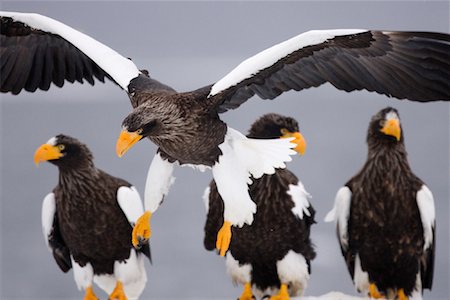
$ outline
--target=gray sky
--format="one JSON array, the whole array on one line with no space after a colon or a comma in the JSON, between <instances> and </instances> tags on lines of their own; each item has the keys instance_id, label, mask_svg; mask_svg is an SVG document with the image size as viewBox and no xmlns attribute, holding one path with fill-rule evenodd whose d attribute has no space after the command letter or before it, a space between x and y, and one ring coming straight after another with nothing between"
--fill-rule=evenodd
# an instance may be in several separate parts
<instances>
[{"instance_id":1,"label":"gray sky","mask_svg":"<svg viewBox=\"0 0 450 300\"><path fill-rule=\"evenodd\" d=\"M270 46L310 29L355 28L449 32L449 2L317 2L198 2L192 3L130 2L29 2L1 2L2 10L36 12L55 18L88 34L133 60L138 67L148 69L153 77L181 91L192 90L217 81L244 59ZM40 209L43 197L57 184L57 169L48 163L35 168L32 159L35 149L54 135L64 133L78 138L87 144L94 153L96 165L108 172L132 182L142 194L148 166L156 148L147 141L138 144L121 159L117 158L114 151L122 120L131 109L127 96L113 83L95 85L68 84L62 89L53 87L50 92L22 93L18 96L1 95L1 226L2 230L1 267L1 299L79 299L82 295L77 291L71 272L65 275L59 270L45 246L41 232ZM312 273L306 295L318 295L334 290L355 294L338 246L333 225L323 223L323 218L333 204L336 191L362 167L366 156L365 138L370 116L390 104L400 110L410 163L415 173L426 182L435 196L437 215L437 242L435 278L432 292L425 292L425 299L449 300L449 103L421 104L390 99L373 93L363 92L345 93L326 85L300 92L287 92L273 101L263 101L255 97L236 110L220 116L232 127L245 133L252 122L264 113L276 112L297 118L309 147L303 157L298 157L288 166L302 181L313 197L311 201L317 212L317 222L311 234L319 256L312 262ZM154 265L146 264L149 280L142 299L236 299L242 288L235 288L226 274L223 259L203 249L203 227L206 215L200 196L211 178L210 172L202 173L186 168L179 168L174 172L177 179L166 200L152 219L153 235L151 239Z\"/></svg>"}]
</instances>

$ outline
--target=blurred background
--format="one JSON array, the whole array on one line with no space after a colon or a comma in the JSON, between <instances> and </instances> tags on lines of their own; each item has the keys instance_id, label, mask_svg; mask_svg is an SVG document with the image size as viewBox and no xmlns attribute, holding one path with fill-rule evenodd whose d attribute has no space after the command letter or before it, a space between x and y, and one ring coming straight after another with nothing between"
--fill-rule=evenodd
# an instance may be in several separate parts
<instances>
[{"instance_id":1,"label":"blurred background","mask_svg":"<svg viewBox=\"0 0 450 300\"><path fill-rule=\"evenodd\" d=\"M151 76L181 91L192 90L217 81L243 60L268 47L310 29L353 28L449 32L449 2L412 1L308 2L106 2L17 2L1 1L2 10L40 13L57 19L95 38L133 60L138 67L148 69ZM109 81L95 86L66 83L62 89L53 86L49 92L23 93L17 96L2 94L0 103L1 115L1 299L79 299L83 296L76 288L72 273L62 274L46 248L41 231L40 213L42 200L57 184L58 174L56 167L45 163L36 168L32 160L35 149L51 137L61 133L73 136L87 144L94 154L97 167L131 182L143 193L147 169L157 147L147 141L138 144L120 160L115 154L115 144L123 119L131 109L127 95ZM437 242L434 290L425 292L425 299L449 300L449 103L431 103L423 104L389 99L374 93L362 92L344 93L327 84L319 88L285 93L273 101L263 101L255 97L236 110L220 115L232 127L246 133L251 123L264 113L276 112L296 118L308 143L308 149L303 157L296 157L288 166L301 180L313 197L311 201L317 212L317 224L313 227L312 236L318 254L312 265L312 275L305 295L319 295L335 290L356 295L338 246L334 225L323 223L323 218L332 207L336 191L361 168L366 158L366 132L371 115L389 105L397 108L401 116L410 163L414 172L425 181L435 196L437 215ZM188 168L175 169L177 179L164 203L152 219L153 234L151 240L153 264L146 263L149 280L142 299L237 299L242 287L234 287L225 272L224 259L203 249L203 231L205 211L201 197L212 176L210 172L201 173ZM97 296L106 300L106 295L99 291Z\"/></svg>"}]
</instances>

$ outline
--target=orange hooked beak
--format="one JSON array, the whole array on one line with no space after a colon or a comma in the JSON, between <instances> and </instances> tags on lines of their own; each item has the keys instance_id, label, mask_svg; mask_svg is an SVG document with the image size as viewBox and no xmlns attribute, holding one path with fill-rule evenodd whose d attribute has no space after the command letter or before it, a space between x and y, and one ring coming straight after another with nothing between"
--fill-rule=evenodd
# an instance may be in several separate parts
<instances>
[{"instance_id":1,"label":"orange hooked beak","mask_svg":"<svg viewBox=\"0 0 450 300\"><path fill-rule=\"evenodd\" d=\"M294 133L286 131L281 137L282 138L290 138L294 137L294 139L290 142L297 145L294 149L298 154L303 155L306 149L306 142L303 136L300 132L294 132Z\"/></svg>"},{"instance_id":2,"label":"orange hooked beak","mask_svg":"<svg viewBox=\"0 0 450 300\"><path fill-rule=\"evenodd\" d=\"M116 144L116 154L120 157L121 157L136 143L143 138L143 136L135 132L129 132L126 130L122 130Z\"/></svg>"},{"instance_id":3,"label":"orange hooked beak","mask_svg":"<svg viewBox=\"0 0 450 300\"><path fill-rule=\"evenodd\" d=\"M397 141L400 141L401 135L401 131L400 124L398 119L387 119L383 127L380 131L387 135L395 137Z\"/></svg>"},{"instance_id":4,"label":"orange hooked beak","mask_svg":"<svg viewBox=\"0 0 450 300\"><path fill-rule=\"evenodd\" d=\"M34 161L37 166L42 161L44 161L55 160L61 158L63 155L60 151L58 147L50 144L42 144L35 152L34 157Z\"/></svg>"}]
</instances>

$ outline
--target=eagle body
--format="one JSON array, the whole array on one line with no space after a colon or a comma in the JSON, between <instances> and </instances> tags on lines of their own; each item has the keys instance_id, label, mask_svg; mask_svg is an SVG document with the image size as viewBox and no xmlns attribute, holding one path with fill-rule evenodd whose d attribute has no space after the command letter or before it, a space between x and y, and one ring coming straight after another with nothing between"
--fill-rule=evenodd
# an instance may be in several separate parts
<instances>
[{"instance_id":1,"label":"eagle body","mask_svg":"<svg viewBox=\"0 0 450 300\"><path fill-rule=\"evenodd\" d=\"M372 297L384 297L391 299L421 298L422 290L432 288L434 264L435 234L435 215L433 195L421 179L412 172L408 162L398 110L388 107L373 116L369 126L367 138L368 154L366 162L360 171L337 192L334 209L326 216L326 221L336 220L338 238L348 269L358 291L367 293Z\"/></svg>"},{"instance_id":2,"label":"eagle body","mask_svg":"<svg viewBox=\"0 0 450 300\"><path fill-rule=\"evenodd\" d=\"M94 166L92 154L86 145L71 137L59 134L37 149L35 155L35 162L48 161L59 168L59 180L57 186L45 197L42 207L42 222L44 238L56 262L63 272L68 272L72 267L77 287L85 291L85 299L90 300L97 299L92 287L94 282L110 295L111 300L137 299L144 289L147 278L144 266L144 255L150 259L150 245L144 245L140 250L135 250L130 239L135 221L143 212L142 202L136 189L127 181L110 175Z\"/></svg>"},{"instance_id":3,"label":"eagle body","mask_svg":"<svg viewBox=\"0 0 450 300\"><path fill-rule=\"evenodd\" d=\"M310 272L310 261L316 256L310 237L310 227L314 222L315 211L311 205L307 208L309 215L303 215L302 220L291 211L295 205L287 191L290 185L295 185L299 183L297 177L287 169L282 169L271 175L265 175L261 178L256 180L249 186L250 194L257 207L257 212L254 217L253 225L245 225L240 228L232 227L232 239L230 244L229 253L241 264L250 264L252 268L251 276L252 282L259 290L264 291L270 288L279 288L280 282L276 265L291 250L304 256ZM213 181L210 185L209 206L207 220L205 226L205 234L204 243L207 250L215 250L217 233L222 225L223 221L223 201L217 191L216 185Z\"/></svg>"},{"instance_id":4,"label":"eagle body","mask_svg":"<svg viewBox=\"0 0 450 300\"><path fill-rule=\"evenodd\" d=\"M95 275L114 274L114 261L123 261L129 258L132 247L130 236L132 231L132 227L117 202L117 191L121 186L132 187L129 183L121 179L113 177L98 169L74 172L61 170L59 184L54 190L58 224L62 238L66 244L75 261L82 266L91 263ZM84 177L90 180L78 180Z\"/></svg>"},{"instance_id":5,"label":"eagle body","mask_svg":"<svg viewBox=\"0 0 450 300\"><path fill-rule=\"evenodd\" d=\"M290 295L300 295L306 287L310 272L310 262L316 256L310 237L310 228L314 221L315 211L308 200L309 196L302 184L294 174L287 169L278 169L274 174L264 175L259 179L252 178L249 187L249 193L256 206L256 211L252 225L245 224L242 228L234 225L231 229L231 242L226 258L227 268L234 281L245 285L250 284L258 295L270 294L279 289L282 284L289 285L290 289ZM217 248L216 239L224 221L224 202L213 180L205 192L204 199L208 210L205 228L204 246L208 251ZM299 134L298 124L294 119L276 114L266 114L253 123L248 136L257 139L268 139L279 138L286 132ZM296 271L291 273L282 267L286 264Z\"/></svg>"},{"instance_id":6,"label":"eagle body","mask_svg":"<svg viewBox=\"0 0 450 300\"><path fill-rule=\"evenodd\" d=\"M129 130L138 129L144 120L142 115L147 114L149 119L153 117L155 121L151 123L151 129L147 137L158 146L162 157L172 162L176 161L181 164L205 165L211 167L216 163L221 153L218 146L223 143L227 130L226 124L220 119L218 114L209 111L205 100L209 92L207 89L191 92L175 94L170 90L165 90L155 93L151 88L156 85L150 77L140 76L139 83L142 89L134 89L134 94L131 98L132 103L140 103L135 110L141 112L127 117Z\"/></svg>"},{"instance_id":7,"label":"eagle body","mask_svg":"<svg viewBox=\"0 0 450 300\"><path fill-rule=\"evenodd\" d=\"M416 275L419 271L424 244L424 233L416 198L423 182L412 173L406 161L406 153L396 151L390 154L388 150L384 153L378 153L363 167L363 171L352 179L346 184L352 192L352 198L349 223L349 247L353 254L359 254L363 270L368 270L370 279L375 282L380 290L386 291L391 287L403 287L406 294L411 294L416 285Z\"/></svg>"}]
</instances>

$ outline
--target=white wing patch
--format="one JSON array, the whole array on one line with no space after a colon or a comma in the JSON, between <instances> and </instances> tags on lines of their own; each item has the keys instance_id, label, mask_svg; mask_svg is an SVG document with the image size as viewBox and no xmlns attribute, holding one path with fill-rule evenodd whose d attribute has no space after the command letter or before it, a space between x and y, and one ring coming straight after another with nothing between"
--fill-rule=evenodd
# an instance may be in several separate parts
<instances>
[{"instance_id":1,"label":"white wing patch","mask_svg":"<svg viewBox=\"0 0 450 300\"><path fill-rule=\"evenodd\" d=\"M163 199L168 193L171 185L174 183L175 179L172 175L174 167L174 163L171 163L167 160L162 159L159 153L156 153L150 165L146 181L145 191L144 198L145 205L145 209L152 213L156 211L163 200Z\"/></svg>"},{"instance_id":2,"label":"white wing patch","mask_svg":"<svg viewBox=\"0 0 450 300\"><path fill-rule=\"evenodd\" d=\"M249 194L247 184L250 178L250 175L245 167L238 158L236 153L229 143L225 142L219 146L223 154L219 158L217 163L213 166L212 170L213 176L217 186L217 189L224 202L224 220L229 222L233 225L241 227L246 223L250 225L253 221L253 215L256 211L256 205L252 200Z\"/></svg>"},{"instance_id":3,"label":"white wing patch","mask_svg":"<svg viewBox=\"0 0 450 300\"><path fill-rule=\"evenodd\" d=\"M213 96L242 81L253 76L262 70L271 66L281 59L285 57L293 52L305 47L322 43L337 36L342 36L367 32L367 30L355 29L339 29L335 30L314 30L303 33L283 42L273 46L245 60L229 73L212 86L209 96Z\"/></svg>"},{"instance_id":4,"label":"white wing patch","mask_svg":"<svg viewBox=\"0 0 450 300\"><path fill-rule=\"evenodd\" d=\"M41 212L41 216L42 228L45 242L47 246L48 248L49 246L48 242L49 243L48 239L53 229L53 223L56 210L55 198L54 193L50 193L44 198Z\"/></svg>"},{"instance_id":5,"label":"white wing patch","mask_svg":"<svg viewBox=\"0 0 450 300\"><path fill-rule=\"evenodd\" d=\"M291 155L295 155L297 153L292 149L296 147L296 144L289 142L294 138L278 139L254 139L248 138L238 131L228 127L224 143L218 146L221 147L226 143L228 143L236 155L240 162L254 178L258 179L265 174L274 174L277 168L285 168L286 166L285 162L288 162L292 160Z\"/></svg>"},{"instance_id":6,"label":"white wing patch","mask_svg":"<svg viewBox=\"0 0 450 300\"><path fill-rule=\"evenodd\" d=\"M296 146L288 139L279 139L267 140L249 139L239 132L229 127L224 142L218 146L223 153L212 169L217 188L224 202L224 219L230 222L234 225L241 227L244 223L251 224L253 221L253 215L256 211L256 205L252 200L248 192L248 186L251 182L250 175L258 179L265 174L274 174L277 168L286 168L285 162L291 160L290 155L296 154L295 150L291 150Z\"/></svg>"},{"instance_id":7,"label":"white wing patch","mask_svg":"<svg viewBox=\"0 0 450 300\"><path fill-rule=\"evenodd\" d=\"M303 219L303 215L310 216L310 211L309 213L308 207L310 207L310 202L309 204L308 198L311 198L311 196L305 189L302 183L299 181L297 185L290 184L289 187L289 191L288 189L287 194L291 196L292 201L294 202L294 206L292 209L292 213L298 217L298 218Z\"/></svg>"},{"instance_id":8,"label":"white wing patch","mask_svg":"<svg viewBox=\"0 0 450 300\"><path fill-rule=\"evenodd\" d=\"M368 293L370 284L369 279L368 273L362 270L360 258L358 252L355 257L354 270L354 279L353 277L354 283L356 288L359 293L367 294Z\"/></svg>"},{"instance_id":9,"label":"white wing patch","mask_svg":"<svg viewBox=\"0 0 450 300\"><path fill-rule=\"evenodd\" d=\"M123 186L118 189L117 194L117 199L118 203L122 210L125 214L130 224L134 225L138 218L144 213L142 202L139 194L134 186L129 187Z\"/></svg>"},{"instance_id":10,"label":"white wing patch","mask_svg":"<svg viewBox=\"0 0 450 300\"><path fill-rule=\"evenodd\" d=\"M208 186L205 190L202 197L205 207L205 208L208 213L209 209L209 202L210 190L210 186Z\"/></svg>"},{"instance_id":11,"label":"white wing patch","mask_svg":"<svg viewBox=\"0 0 450 300\"><path fill-rule=\"evenodd\" d=\"M31 27L59 35L79 49L90 58L115 80L124 90L128 91L128 86L131 80L141 73L132 61L124 57L109 47L82 33L60 22L45 16L33 13L5 12L0 12L0 15L5 16L24 23Z\"/></svg>"},{"instance_id":12,"label":"white wing patch","mask_svg":"<svg viewBox=\"0 0 450 300\"><path fill-rule=\"evenodd\" d=\"M334 208L327 214L325 218L325 222L330 222L335 221L338 227L340 243L343 248L347 250L348 244L348 231L347 231L351 200L352 193L349 188L345 186L345 187L340 188L336 195L335 200Z\"/></svg>"},{"instance_id":13,"label":"white wing patch","mask_svg":"<svg viewBox=\"0 0 450 300\"><path fill-rule=\"evenodd\" d=\"M418 192L416 196L421 218L424 234L424 239L425 241L424 246L424 250L428 249L433 243L433 230L435 226L435 210L434 199L432 193L425 184L424 184Z\"/></svg>"}]
</instances>

